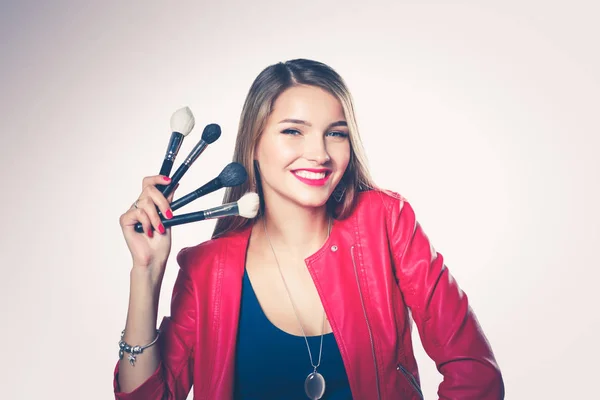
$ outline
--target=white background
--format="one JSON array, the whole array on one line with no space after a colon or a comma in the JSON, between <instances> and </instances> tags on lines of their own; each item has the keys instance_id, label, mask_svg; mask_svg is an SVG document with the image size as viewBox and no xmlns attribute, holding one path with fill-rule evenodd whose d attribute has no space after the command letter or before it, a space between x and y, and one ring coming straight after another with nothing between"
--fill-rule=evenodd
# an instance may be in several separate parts
<instances>
[{"instance_id":1,"label":"white background","mask_svg":"<svg viewBox=\"0 0 600 400\"><path fill-rule=\"evenodd\" d=\"M476 1L448 2L275 0L258 2L113 2L2 2L0 13L0 150L3 175L0 299L2 363L0 376L2 399L107 399L112 397L112 373L117 357L117 343L126 318L130 257L118 226L118 218L138 196L142 177L158 173L170 133L169 118L178 107L190 106L198 124L183 145L179 161L191 150L206 123L217 122L224 130L220 140L208 148L181 183L180 196L213 178L230 161L242 102L253 79L267 65L293 58L313 58L329 64L345 78L355 98L359 124L374 177L380 185L409 197L428 235L467 295L492 345L505 378L508 399L590 399L597 398L598 331L600 327L597 296L600 192L599 127L600 56L597 1ZM171 263L164 280L159 319L169 311L169 300L177 268L173 257L180 248L209 239L213 221L177 227ZM415 344L426 399L434 399L441 377L416 340ZM188 212L217 205L223 199L220 191L180 210Z\"/></svg>"}]
</instances>

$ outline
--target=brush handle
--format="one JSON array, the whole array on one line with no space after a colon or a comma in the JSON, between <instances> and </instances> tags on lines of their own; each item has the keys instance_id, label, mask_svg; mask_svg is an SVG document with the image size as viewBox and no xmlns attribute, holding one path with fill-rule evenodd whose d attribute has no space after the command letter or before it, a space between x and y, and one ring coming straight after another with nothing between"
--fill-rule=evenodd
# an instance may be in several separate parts
<instances>
[{"instance_id":1,"label":"brush handle","mask_svg":"<svg viewBox=\"0 0 600 400\"><path fill-rule=\"evenodd\" d=\"M161 216L161 222L166 229L170 227L187 223L200 221L206 219L205 211L200 211L184 214L179 216L175 216L171 219L166 219ZM134 228L136 232L140 233L144 232L142 224L138 222ZM152 231L155 231L154 227L150 227Z\"/></svg>"},{"instance_id":2,"label":"brush handle","mask_svg":"<svg viewBox=\"0 0 600 400\"><path fill-rule=\"evenodd\" d=\"M160 175L166 176L168 177L172 169L173 164L174 164L173 160L170 160L165 158L163 161L159 174ZM166 185L156 185L157 189L162 192L166 187Z\"/></svg>"},{"instance_id":3,"label":"brush handle","mask_svg":"<svg viewBox=\"0 0 600 400\"><path fill-rule=\"evenodd\" d=\"M164 159L163 165L160 173L168 176L171 170L174 161L178 154L182 144L185 137L182 133L176 132L172 132L167 149L165 154Z\"/></svg>"},{"instance_id":4,"label":"brush handle","mask_svg":"<svg viewBox=\"0 0 600 400\"><path fill-rule=\"evenodd\" d=\"M223 187L223 185L219 177L217 177L207 183L194 191L190 193L171 203L171 210L174 211L205 195L209 194Z\"/></svg>"},{"instance_id":5,"label":"brush handle","mask_svg":"<svg viewBox=\"0 0 600 400\"><path fill-rule=\"evenodd\" d=\"M185 136L178 132L172 132L167 148L161 168L159 174L168 177L171 172L174 162L174 161L177 156L180 149ZM165 185L157 185L156 187L162 192L166 187Z\"/></svg>"},{"instance_id":6,"label":"brush handle","mask_svg":"<svg viewBox=\"0 0 600 400\"><path fill-rule=\"evenodd\" d=\"M182 164L176 171L171 179L171 182L162 190L163 196L167 197L171 194L177 184L181 179L187 171L189 169L189 165L187 164Z\"/></svg>"},{"instance_id":7,"label":"brush handle","mask_svg":"<svg viewBox=\"0 0 600 400\"><path fill-rule=\"evenodd\" d=\"M168 177L171 172L174 162L174 160L164 159L160 170L159 175L167 176Z\"/></svg>"},{"instance_id":8,"label":"brush handle","mask_svg":"<svg viewBox=\"0 0 600 400\"><path fill-rule=\"evenodd\" d=\"M221 218L239 214L239 210L237 202L229 203L209 209L203 211L193 212L176 216L170 219L166 219L161 216L161 222L165 228L167 228L178 225L210 219ZM139 221L134 228L136 232L140 233L144 232L142 224ZM154 227L150 228L154 231Z\"/></svg>"}]
</instances>

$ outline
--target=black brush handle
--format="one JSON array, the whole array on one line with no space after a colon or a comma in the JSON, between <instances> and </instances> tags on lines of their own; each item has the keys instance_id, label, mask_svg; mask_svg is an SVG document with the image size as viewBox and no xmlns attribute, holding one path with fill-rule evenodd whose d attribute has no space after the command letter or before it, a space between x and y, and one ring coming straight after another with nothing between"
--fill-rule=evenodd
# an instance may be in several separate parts
<instances>
[{"instance_id":1,"label":"black brush handle","mask_svg":"<svg viewBox=\"0 0 600 400\"><path fill-rule=\"evenodd\" d=\"M174 211L188 204L192 201L197 199L203 196L211 193L222 188L223 186L221 181L219 177L217 177L207 183L194 191L190 193L171 203L171 210Z\"/></svg>"},{"instance_id":2,"label":"black brush handle","mask_svg":"<svg viewBox=\"0 0 600 400\"><path fill-rule=\"evenodd\" d=\"M189 168L189 165L184 163L177 169L175 173L171 179L171 182L162 190L163 196L167 197L171 194L177 184L178 183Z\"/></svg>"},{"instance_id":3,"label":"black brush handle","mask_svg":"<svg viewBox=\"0 0 600 400\"><path fill-rule=\"evenodd\" d=\"M168 177L171 172L174 162L173 160L166 159L164 160L160 170L159 175L167 176Z\"/></svg>"},{"instance_id":4,"label":"black brush handle","mask_svg":"<svg viewBox=\"0 0 600 400\"><path fill-rule=\"evenodd\" d=\"M208 219L221 218L234 215L239 215L239 211L238 202L224 204L210 209L202 211L193 212L176 216L170 219L161 218L161 222L165 228L188 223L200 221ZM144 232L142 224L138 222L134 228L136 232L140 233ZM154 227L150 228L154 231Z\"/></svg>"},{"instance_id":5,"label":"black brush handle","mask_svg":"<svg viewBox=\"0 0 600 400\"><path fill-rule=\"evenodd\" d=\"M174 163L173 160L164 159L159 174L160 175L168 177L171 172ZM163 191L166 187L166 185L156 185L156 187L159 191L163 192Z\"/></svg>"},{"instance_id":6,"label":"black brush handle","mask_svg":"<svg viewBox=\"0 0 600 400\"><path fill-rule=\"evenodd\" d=\"M206 219L206 215L205 211L199 211L197 212L193 212L173 217L172 219L167 219L161 216L161 222L166 229L170 227L187 223L200 221ZM134 228L136 232L140 233L144 232L142 224L138 222ZM152 225L150 230L155 231L154 227Z\"/></svg>"}]
</instances>

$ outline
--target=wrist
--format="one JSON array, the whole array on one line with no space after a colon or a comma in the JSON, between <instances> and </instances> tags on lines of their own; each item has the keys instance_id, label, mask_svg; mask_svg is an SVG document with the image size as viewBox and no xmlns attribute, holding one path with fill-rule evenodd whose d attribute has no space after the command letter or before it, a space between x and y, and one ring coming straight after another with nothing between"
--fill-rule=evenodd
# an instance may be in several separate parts
<instances>
[{"instance_id":1,"label":"wrist","mask_svg":"<svg viewBox=\"0 0 600 400\"><path fill-rule=\"evenodd\" d=\"M154 264L148 265L139 265L133 264L133 265L130 271L130 279L137 281L147 281L154 285L160 285L163 279L166 262L163 263Z\"/></svg>"},{"instance_id":2,"label":"wrist","mask_svg":"<svg viewBox=\"0 0 600 400\"><path fill-rule=\"evenodd\" d=\"M145 332L149 332L153 330L156 325L162 278L158 278L147 268L141 268L133 267L130 272L130 285L129 308L126 326L136 326L135 332L140 328Z\"/></svg>"}]
</instances>

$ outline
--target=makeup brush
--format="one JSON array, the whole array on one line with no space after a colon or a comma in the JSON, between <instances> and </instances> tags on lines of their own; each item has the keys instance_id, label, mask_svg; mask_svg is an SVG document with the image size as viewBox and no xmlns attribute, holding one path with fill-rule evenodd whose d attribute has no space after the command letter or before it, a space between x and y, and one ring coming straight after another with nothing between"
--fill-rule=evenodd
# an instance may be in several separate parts
<instances>
[{"instance_id":1,"label":"makeup brush","mask_svg":"<svg viewBox=\"0 0 600 400\"><path fill-rule=\"evenodd\" d=\"M188 223L210 219L221 218L229 216L240 216L244 218L253 218L257 215L259 208L259 197L257 193L251 192L247 192L236 202L228 203L209 209L203 211L193 212L176 216L171 219L166 219L162 216L161 221L165 228ZM143 228L135 226L136 232L143 233Z\"/></svg>"},{"instance_id":2,"label":"makeup brush","mask_svg":"<svg viewBox=\"0 0 600 400\"><path fill-rule=\"evenodd\" d=\"M242 165L236 162L232 162L225 167L217 177L190 193L171 203L171 210L174 211L195 200L203 196L225 187L232 187L240 185L247 180L247 171Z\"/></svg>"},{"instance_id":3,"label":"makeup brush","mask_svg":"<svg viewBox=\"0 0 600 400\"><path fill-rule=\"evenodd\" d=\"M221 136L221 129L219 125L214 123L206 126L203 131L201 139L195 146L185 160L174 173L169 184L165 188L161 190L164 196L168 197L174 189L177 184L181 179L190 167L202 153L208 145L216 141Z\"/></svg>"},{"instance_id":4,"label":"makeup brush","mask_svg":"<svg viewBox=\"0 0 600 400\"><path fill-rule=\"evenodd\" d=\"M170 208L173 212L174 211L203 196L225 187L232 187L240 185L247 180L247 173L245 168L240 164L236 162L232 162L225 167L218 176L204 185L192 192L171 203ZM135 226L136 231L143 231L142 224L139 221ZM163 217L162 213L159 210L159 217Z\"/></svg>"},{"instance_id":5,"label":"makeup brush","mask_svg":"<svg viewBox=\"0 0 600 400\"><path fill-rule=\"evenodd\" d=\"M171 131L172 131L170 139L164 158L159 174L162 175L169 176L174 162L177 156L184 138L191 132L195 125L195 118L189 107L183 107L174 112L171 117L170 122Z\"/></svg>"},{"instance_id":6,"label":"makeup brush","mask_svg":"<svg viewBox=\"0 0 600 400\"><path fill-rule=\"evenodd\" d=\"M174 163L185 137L191 132L195 125L195 119L189 107L184 107L175 111L172 115L170 121L171 135L159 174L168 177L171 172ZM166 188L166 185L157 185L156 188L162 191Z\"/></svg>"}]
</instances>

